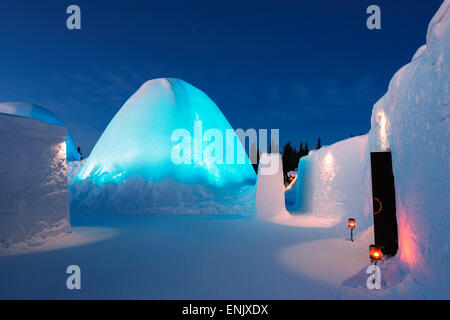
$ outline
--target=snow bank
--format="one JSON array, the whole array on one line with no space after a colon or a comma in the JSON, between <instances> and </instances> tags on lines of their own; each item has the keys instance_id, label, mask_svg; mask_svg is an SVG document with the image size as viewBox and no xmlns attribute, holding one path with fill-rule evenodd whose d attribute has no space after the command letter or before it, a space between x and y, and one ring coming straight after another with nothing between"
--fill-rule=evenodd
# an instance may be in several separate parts
<instances>
[{"instance_id":1,"label":"snow bank","mask_svg":"<svg viewBox=\"0 0 450 320\"><path fill-rule=\"evenodd\" d=\"M308 213L315 218L327 221L329 226L335 225L350 217L357 218L358 228L366 228L373 223L372 217L371 196L369 169L369 155L367 151L367 135L364 135L345 140L310 152L308 156L301 158L299 162L299 173L296 204L291 213L303 214Z\"/></svg>"},{"instance_id":2,"label":"snow bank","mask_svg":"<svg viewBox=\"0 0 450 320\"><path fill-rule=\"evenodd\" d=\"M124 104L105 130L88 158L70 182L72 212L145 213L164 214L168 213L183 214L198 213L221 214L247 214L254 211L254 191L255 173L239 140L221 111L206 94L186 82L176 79L156 79L147 82ZM191 150L180 150L175 154L185 156L183 163L176 163L173 158L174 152L184 142L189 146ZM189 140L172 135L177 132L183 132L189 136ZM212 132L220 134L223 139L206 137ZM244 164L238 162L237 155L243 155ZM228 153L230 145L233 161L229 162ZM214 152L208 153L210 146L216 147ZM201 128L195 126L201 122ZM223 157L218 156L221 152Z\"/></svg>"},{"instance_id":3,"label":"snow bank","mask_svg":"<svg viewBox=\"0 0 450 320\"><path fill-rule=\"evenodd\" d=\"M8 114L36 119L46 123L52 124L60 126L64 126L63 122L54 114L48 110L41 106L33 104L22 102L5 102L0 104L0 113ZM66 143L66 151L67 153L66 158L68 162L73 161L80 160L80 155L77 150L77 147L74 142L69 133L68 132L65 139Z\"/></svg>"},{"instance_id":4,"label":"snow bank","mask_svg":"<svg viewBox=\"0 0 450 320\"><path fill-rule=\"evenodd\" d=\"M449 65L450 43L450 1L446 0L431 21L428 28L426 45L420 48L410 63L399 70L390 82L388 92L375 105L373 109L368 144L370 152L391 148L396 192L396 201L399 238L399 254L403 262L407 263L415 280L425 287L432 297L448 298L450 294L450 255L448 242L450 226L449 211L449 138L450 99L449 90L450 80Z\"/></svg>"},{"instance_id":5,"label":"snow bank","mask_svg":"<svg viewBox=\"0 0 450 320\"><path fill-rule=\"evenodd\" d=\"M4 250L23 241L22 245L38 245L47 238L56 236L62 233L70 232L69 215L69 198L67 186L66 165L66 146L65 139L67 135L66 128L42 122L34 119L0 114L0 149L2 153L0 160L0 251Z\"/></svg>"}]
</instances>

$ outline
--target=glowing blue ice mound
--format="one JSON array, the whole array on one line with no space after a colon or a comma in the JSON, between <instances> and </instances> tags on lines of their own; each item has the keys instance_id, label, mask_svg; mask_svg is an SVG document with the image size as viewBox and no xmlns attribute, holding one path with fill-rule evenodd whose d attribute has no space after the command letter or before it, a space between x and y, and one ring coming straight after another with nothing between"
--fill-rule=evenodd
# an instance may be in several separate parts
<instances>
[{"instance_id":1,"label":"glowing blue ice mound","mask_svg":"<svg viewBox=\"0 0 450 320\"><path fill-rule=\"evenodd\" d=\"M5 102L0 104L0 113L30 118L32 118L46 123L65 127L64 123L54 114L45 108L41 106L34 104L22 102ZM66 161L76 161L80 160L80 154L78 153L76 145L71 137L68 132L66 139Z\"/></svg>"},{"instance_id":2,"label":"glowing blue ice mound","mask_svg":"<svg viewBox=\"0 0 450 320\"><path fill-rule=\"evenodd\" d=\"M139 214L218 214L254 216L254 200L256 175L239 140L221 111L206 94L186 82L176 79L156 79L147 82L125 103L109 124L80 169L76 165L69 166L71 173L69 183L71 194L71 213L80 214L90 213ZM216 130L221 136L223 160L232 153L236 161L216 161L215 153L201 152L208 149L216 139L206 139L208 129ZM181 153L188 161L178 162L173 160L173 153L183 140L191 147L187 152L183 147ZM174 138L174 133L181 130L189 136L188 140ZM237 154L244 154L244 161L237 162ZM198 127L194 126L201 121L202 134L198 134ZM202 140L202 151L194 148Z\"/></svg>"},{"instance_id":3,"label":"glowing blue ice mound","mask_svg":"<svg viewBox=\"0 0 450 320\"><path fill-rule=\"evenodd\" d=\"M226 156L226 147L232 148L235 155L245 153L239 140L232 131L232 139L224 140L227 134L232 128L228 121L216 105L205 93L182 80L176 79L154 79L143 84L138 91L130 97L111 121L94 147L89 157L77 174L74 182L88 180L98 185L111 182L119 184L131 177L138 177L148 181L160 181L168 178L182 183L218 186L231 185L245 185L254 184L256 176L254 171L245 154L245 163L226 163L225 159L222 164L207 156L196 162L194 152L188 155L192 158L190 163L175 164L171 157L174 147L177 143L171 140L172 135L176 129L188 130L192 138L192 147L197 141L194 132L194 121L201 121L203 134L209 129L219 130L223 137L223 155ZM203 149L207 147L207 143L203 143Z\"/></svg>"}]
</instances>

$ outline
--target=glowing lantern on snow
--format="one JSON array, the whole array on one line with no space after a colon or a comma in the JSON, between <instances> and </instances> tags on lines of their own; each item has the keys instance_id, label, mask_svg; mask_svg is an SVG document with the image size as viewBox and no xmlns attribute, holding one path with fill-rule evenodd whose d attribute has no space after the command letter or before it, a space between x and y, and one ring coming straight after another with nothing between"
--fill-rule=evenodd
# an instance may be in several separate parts
<instances>
[{"instance_id":1,"label":"glowing lantern on snow","mask_svg":"<svg viewBox=\"0 0 450 320\"><path fill-rule=\"evenodd\" d=\"M349 218L348 221L348 227L352 229L356 227L356 223L355 219L351 218Z\"/></svg>"},{"instance_id":2,"label":"glowing lantern on snow","mask_svg":"<svg viewBox=\"0 0 450 320\"><path fill-rule=\"evenodd\" d=\"M356 220L353 218L349 218L348 221L348 228L350 228L351 232L350 242L351 241L353 241L353 230L356 226Z\"/></svg>"},{"instance_id":3,"label":"glowing lantern on snow","mask_svg":"<svg viewBox=\"0 0 450 320\"><path fill-rule=\"evenodd\" d=\"M369 248L369 254L371 262L376 264L378 261L382 259L382 255L381 246L379 245L370 245Z\"/></svg>"}]
</instances>

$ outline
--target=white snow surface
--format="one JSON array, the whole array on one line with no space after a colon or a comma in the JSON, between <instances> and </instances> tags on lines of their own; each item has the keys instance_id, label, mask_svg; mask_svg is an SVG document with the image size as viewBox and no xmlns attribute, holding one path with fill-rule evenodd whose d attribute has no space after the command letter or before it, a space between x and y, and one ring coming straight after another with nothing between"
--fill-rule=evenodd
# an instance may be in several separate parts
<instances>
[{"instance_id":1,"label":"white snow surface","mask_svg":"<svg viewBox=\"0 0 450 320\"><path fill-rule=\"evenodd\" d=\"M70 232L69 215L69 198L67 184L65 138L67 134L65 127L48 124L34 119L0 114L0 148L1 152L0 161L0 251L5 250L17 243L36 245L48 238L63 233Z\"/></svg>"}]
</instances>

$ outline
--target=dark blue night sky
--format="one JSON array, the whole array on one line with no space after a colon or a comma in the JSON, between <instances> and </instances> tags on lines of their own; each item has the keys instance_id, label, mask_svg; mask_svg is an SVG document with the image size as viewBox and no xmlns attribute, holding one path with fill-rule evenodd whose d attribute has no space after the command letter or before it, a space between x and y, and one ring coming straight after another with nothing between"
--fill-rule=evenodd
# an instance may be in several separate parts
<instances>
[{"instance_id":1,"label":"dark blue night sky","mask_svg":"<svg viewBox=\"0 0 450 320\"><path fill-rule=\"evenodd\" d=\"M337 1L219 1L214 0L154 1L134 0L124 1L37 1L1 0L0 5L0 101L26 101L43 105L61 117L68 127L75 141L87 152L91 149L109 122L125 101L147 80L160 77L174 77L183 79L207 93L221 109L234 128L280 128L281 143L291 140L296 146L303 139L314 145L319 135L326 145L369 130L372 105L386 92L390 78L400 67L409 62L418 47L424 44L428 24L443 0ZM71 4L80 5L82 14L82 31L69 31L66 27L66 7ZM382 15L382 30L366 29L366 8L371 4L380 5Z\"/></svg>"}]
</instances>

